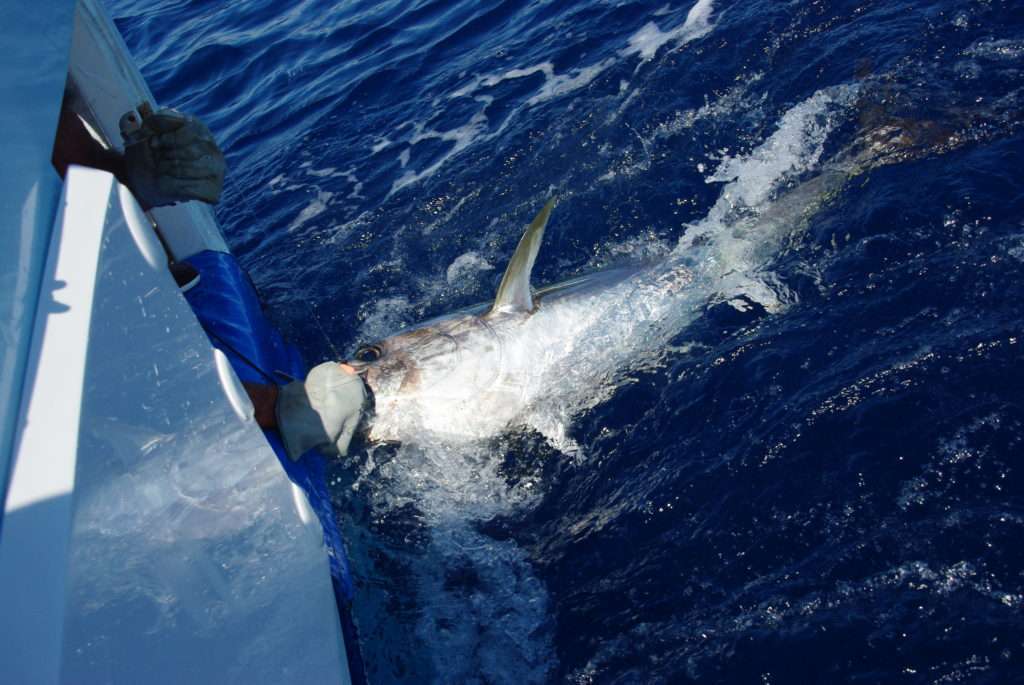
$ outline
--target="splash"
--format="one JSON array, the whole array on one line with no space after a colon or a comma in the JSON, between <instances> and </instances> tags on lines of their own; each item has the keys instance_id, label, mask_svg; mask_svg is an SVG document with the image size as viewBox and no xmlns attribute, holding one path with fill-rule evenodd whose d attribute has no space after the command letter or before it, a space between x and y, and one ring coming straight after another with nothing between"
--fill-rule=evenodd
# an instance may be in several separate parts
<instances>
[{"instance_id":1,"label":"splash","mask_svg":"<svg viewBox=\"0 0 1024 685\"><path fill-rule=\"evenodd\" d=\"M436 673L460 682L473 682L484 672L489 682L502 682L513 671L517 682L544 682L554 661L546 592L522 550L509 540L496 540L478 530L477 524L533 505L537 496L529 481L511 487L501 470L508 454L492 441L509 422L508 407L524 407L512 420L534 428L559 450L586 460L569 434L574 416L610 397L628 378L628 371L660 354L666 344L718 298L737 293L779 308L770 273L771 259L804 208L787 209L777 198L815 170L821 160L825 140L843 116L852 96L847 87L824 90L785 112L772 136L746 154L724 158L708 181L724 184L720 197L703 221L691 226L679 244L654 266L606 274L594 281L595 288L545 300L535 314L512 328L484 328L482 335L502 337L501 347L489 346L485 383L498 389L493 396L464 395L481 378L464 353L438 374L425 373L419 382L430 388L423 401L410 401L393 414L396 434L404 442L384 459L372 458L362 465L359 483L373 482L374 509L381 516L414 516L426 539L419 553L403 559L414 580L420 607L415 632ZM480 256L466 252L448 270L480 269ZM405 309L408 304L387 301L372 316Z\"/></svg>"},{"instance_id":2,"label":"splash","mask_svg":"<svg viewBox=\"0 0 1024 685\"><path fill-rule=\"evenodd\" d=\"M506 353L521 357L504 361L510 366L536 369L524 391L528 409L524 422L545 435L554 446L572 453L574 445L564 432L576 414L602 402L614 392L629 369L659 354L664 345L703 312L709 304L740 298L759 303L768 311L779 312L790 298L769 268L780 247L800 226L809 206L823 202L823 186L814 179L832 178L823 172L804 184L788 185L819 166L826 137L847 114L854 98L854 89L846 86L821 91L786 112L773 135L747 154L723 159L707 182L725 182L718 200L703 220L690 226L668 258L611 288L585 298L547 303L525 325Z\"/></svg>"},{"instance_id":3,"label":"splash","mask_svg":"<svg viewBox=\"0 0 1024 685\"><path fill-rule=\"evenodd\" d=\"M449 266L446 273L446 280L449 285L456 285L464 281L468 278L480 272L492 270L495 267L473 250L463 254L456 258Z\"/></svg>"}]
</instances>

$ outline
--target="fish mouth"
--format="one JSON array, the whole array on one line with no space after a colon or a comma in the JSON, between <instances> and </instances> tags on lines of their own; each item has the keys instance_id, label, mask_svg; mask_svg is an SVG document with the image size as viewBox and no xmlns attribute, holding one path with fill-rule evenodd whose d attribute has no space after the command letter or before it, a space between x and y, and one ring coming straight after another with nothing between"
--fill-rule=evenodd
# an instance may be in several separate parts
<instances>
[{"instance_id":1,"label":"fish mouth","mask_svg":"<svg viewBox=\"0 0 1024 685\"><path fill-rule=\"evenodd\" d=\"M364 399L360 419L354 434L365 444L370 445L386 444L390 441L373 438L373 429L376 416L376 398L375 387L377 379L373 367L348 361L344 362L352 365L363 384L364 390Z\"/></svg>"},{"instance_id":2,"label":"fish mouth","mask_svg":"<svg viewBox=\"0 0 1024 685\"><path fill-rule=\"evenodd\" d=\"M377 375L371 366L363 365L358 362L347 361L346 363L353 367L363 384L367 401L371 405L375 404L376 388L378 381Z\"/></svg>"}]
</instances>

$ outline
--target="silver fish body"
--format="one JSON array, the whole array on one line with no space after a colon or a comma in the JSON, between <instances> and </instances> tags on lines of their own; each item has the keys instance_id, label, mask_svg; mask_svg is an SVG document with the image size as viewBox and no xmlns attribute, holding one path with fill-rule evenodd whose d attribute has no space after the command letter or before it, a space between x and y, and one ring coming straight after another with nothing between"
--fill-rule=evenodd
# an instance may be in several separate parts
<instances>
[{"instance_id":1,"label":"silver fish body","mask_svg":"<svg viewBox=\"0 0 1024 685\"><path fill-rule=\"evenodd\" d=\"M937 148L922 137L942 127L909 124L886 116L872 122L823 166L816 169L827 135L853 112L866 109L857 86L841 86L819 92L787 111L775 133L747 155L726 162L707 180L724 183L720 197L704 219L688 226L676 247L646 266L601 272L535 291L530 288L530 275L554 201L549 201L526 230L508 266L493 304L466 309L425 323L357 351L351 363L359 369L374 394L376 408L369 434L371 440L399 441L487 439L518 423L531 425L557 446L565 444L566 425L580 410L595 405L623 382L622 372L631 365L646 364L707 307L727 301L743 311L752 301L770 313L782 311L796 298L772 273L772 261L787 251L814 215L841 193L850 180L877 167L952 149L956 145L943 138Z\"/></svg>"},{"instance_id":2,"label":"silver fish body","mask_svg":"<svg viewBox=\"0 0 1024 685\"><path fill-rule=\"evenodd\" d=\"M530 311L516 308L496 309L483 304L434 319L371 345L363 346L349 362L362 373L374 396L374 412L367 437L372 441L406 441L422 439L426 434L434 439L459 441L486 439L523 420L524 411L552 388L551 372L559 365L571 359L580 328L587 324L578 314L589 309L592 315L602 309L603 293L627 283L641 271L634 269L615 269L567 281L535 291Z\"/></svg>"}]
</instances>

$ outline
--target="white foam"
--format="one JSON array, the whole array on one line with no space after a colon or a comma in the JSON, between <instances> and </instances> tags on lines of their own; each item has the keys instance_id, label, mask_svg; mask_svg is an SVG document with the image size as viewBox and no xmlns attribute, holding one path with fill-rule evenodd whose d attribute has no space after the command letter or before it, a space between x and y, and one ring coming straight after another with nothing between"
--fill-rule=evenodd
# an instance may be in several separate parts
<instances>
[{"instance_id":1,"label":"white foam","mask_svg":"<svg viewBox=\"0 0 1024 685\"><path fill-rule=\"evenodd\" d=\"M476 530L474 522L509 513L535 500L529 488L509 488L499 472L503 455L487 449L434 443L429 446L404 445L382 460L370 458L361 465L360 483L373 483L373 487L364 489L376 515L404 516L415 510L415 517L429 532L415 553L402 557L414 580L412 588L418 601L415 632L436 673L443 673L447 682L476 682L485 674L488 682L514 684L543 682L556 661L552 644L547 593L534 573L525 552L510 540L496 540Z\"/></svg>"},{"instance_id":2,"label":"white foam","mask_svg":"<svg viewBox=\"0 0 1024 685\"><path fill-rule=\"evenodd\" d=\"M556 662L551 642L547 592L532 570L525 553L512 541L497 541L473 530L470 525L447 525L433 530L431 547L435 557L418 577L420 594L434 600L424 607L417 629L418 636L427 646L436 671L444 674L444 682L461 683L486 682L498 685L521 685L525 683L545 683ZM454 570L471 569L472 579L466 588L452 589L449 574Z\"/></svg>"},{"instance_id":3,"label":"white foam","mask_svg":"<svg viewBox=\"0 0 1024 685\"><path fill-rule=\"evenodd\" d=\"M305 187L305 185L300 183L287 183L288 180L285 174L279 174L269 181L268 186L272 193L275 194L286 191L301 189Z\"/></svg>"},{"instance_id":4,"label":"white foam","mask_svg":"<svg viewBox=\"0 0 1024 685\"><path fill-rule=\"evenodd\" d=\"M438 211L439 216L433 221L423 227L421 231L425 235L432 233L438 226L443 224L452 219L471 197L476 198L479 194L480 190L475 190L469 194L459 197L454 206L444 211ZM448 206L446 201L444 208Z\"/></svg>"},{"instance_id":5,"label":"white foam","mask_svg":"<svg viewBox=\"0 0 1024 685\"><path fill-rule=\"evenodd\" d=\"M445 131L426 129L423 122L413 124L414 132L407 142L411 146L429 137L454 142L453 147L426 167L418 170L407 170L393 183L388 197L402 189L432 176L458 154L474 144L488 141L500 136L509 123L523 110L570 94L586 87L624 57L639 55L642 63L650 60L661 46L672 42L682 45L705 35L714 28L710 20L713 7L713 0L699 0L691 7L683 24L663 32L651 21L629 39L629 44L614 57L610 57L589 65L573 68L558 74L550 60L528 66L511 68L497 73L474 76L466 83L435 104L440 107L452 99L471 97L482 105L469 122L460 127ZM536 91L522 104L513 109L494 130L489 129L490 123L484 112L493 99L492 95L478 94L481 89L492 88L505 81L525 78L536 74L543 74L545 78ZM406 170L410 160L410 152L407 147L399 156L402 169ZM372 147L375 153L383 148L379 142ZM627 98L627 105L637 93L631 91ZM431 119L440 112L434 111ZM620 95L626 92L623 86Z\"/></svg>"},{"instance_id":6,"label":"white foam","mask_svg":"<svg viewBox=\"0 0 1024 685\"><path fill-rule=\"evenodd\" d=\"M722 95L713 99L706 99L705 103L699 108L676 112L672 119L659 124L652 132L652 139L657 140L687 133L698 122L708 120L723 120L740 112L755 110L767 100L767 94L763 91L756 95L751 94L751 86L758 83L763 77L763 73L755 73L744 78L742 82L730 88Z\"/></svg>"},{"instance_id":7,"label":"white foam","mask_svg":"<svg viewBox=\"0 0 1024 685\"><path fill-rule=\"evenodd\" d=\"M532 107L552 99L564 96L588 85L615 62L610 58L596 64L571 70L562 74L555 73L552 62L544 62L526 67L509 69L502 72L473 77L468 83L449 94L448 99L471 97L480 104L480 108L467 123L460 127L444 131L426 129L422 123L415 124L413 134L408 141L410 145L432 138L454 142L453 147L427 167L417 171L407 171L393 183L389 196L407 186L418 182L434 174L456 155L476 143L489 141L500 136L511 121L525 108ZM540 73L546 77L536 92L521 105L512 110L496 129L489 129L490 122L485 113L486 108L494 100L493 96L476 94L480 89L493 87L505 81L525 78ZM403 170L409 160L409 154L407 149L400 158Z\"/></svg>"},{"instance_id":8,"label":"white foam","mask_svg":"<svg viewBox=\"0 0 1024 685\"><path fill-rule=\"evenodd\" d=\"M359 310L358 317L361 321L360 331L362 340L374 340L401 329L408 323L413 307L408 298L404 297L385 297L362 305Z\"/></svg>"},{"instance_id":9,"label":"white foam","mask_svg":"<svg viewBox=\"0 0 1024 685\"><path fill-rule=\"evenodd\" d=\"M332 167L327 167L323 169L317 169L307 168L309 167L308 163L303 165L306 169L307 176L309 175L320 178L336 175L336 168Z\"/></svg>"},{"instance_id":10,"label":"white foam","mask_svg":"<svg viewBox=\"0 0 1024 685\"><path fill-rule=\"evenodd\" d=\"M705 182L730 182L729 186L723 190L722 197L731 204L742 203L750 207L758 206L765 202L779 180L788 174L805 170L814 166L821 157L825 140L831 128L830 122L824 115L828 106L834 102L833 94L819 91L815 96L786 112L775 133L749 154L724 158L715 171Z\"/></svg>"},{"instance_id":11,"label":"white foam","mask_svg":"<svg viewBox=\"0 0 1024 685\"><path fill-rule=\"evenodd\" d=\"M469 83L450 94L449 98L465 97L470 96L483 88L493 87L505 81L523 78L539 73L544 74L545 79L536 93L527 100L526 105L533 106L554 98L565 95L588 85L615 62L615 58L608 58L592 65L572 69L562 74L556 73L551 62L547 61L527 67L510 69L500 73L475 77Z\"/></svg>"},{"instance_id":12,"label":"white foam","mask_svg":"<svg viewBox=\"0 0 1024 685\"><path fill-rule=\"evenodd\" d=\"M820 91L787 111L782 117L776 130L770 137L747 154L725 155L714 172L705 181L725 183L719 198L706 217L689 231L680 242L680 249L686 249L710 231L714 231L724 224L737 223L737 215L745 211L755 218L764 210L781 183L813 168L820 161L825 141L837 122L837 118L853 100L856 90L853 86L841 86Z\"/></svg>"},{"instance_id":13,"label":"white foam","mask_svg":"<svg viewBox=\"0 0 1024 685\"><path fill-rule=\"evenodd\" d=\"M289 225L287 231L294 231L311 220L325 212L334 193L327 191L318 191L316 198L306 205Z\"/></svg>"},{"instance_id":14,"label":"white foam","mask_svg":"<svg viewBox=\"0 0 1024 685\"><path fill-rule=\"evenodd\" d=\"M1024 40L998 39L990 39L986 40L979 40L963 51L965 55L1001 60L1017 60L1024 56Z\"/></svg>"},{"instance_id":15,"label":"white foam","mask_svg":"<svg viewBox=\"0 0 1024 685\"><path fill-rule=\"evenodd\" d=\"M469 251L456 258L448 268L446 274L446 280L450 285L454 285L467 278L475 275L480 272L491 270L495 267L476 252Z\"/></svg>"},{"instance_id":16,"label":"white foam","mask_svg":"<svg viewBox=\"0 0 1024 685\"><path fill-rule=\"evenodd\" d=\"M770 312L780 311L792 297L765 268L789 236L802 225L800 221L821 204L828 193L828 184L836 175L816 177L803 184L795 184L798 178L816 167L821 158L825 141L854 99L856 87L841 86L822 90L786 111L773 135L748 153L724 157L707 182L725 182L718 200L703 220L689 228L674 252L681 256L698 248L707 255L704 267L717 283L717 297L721 302L741 297L757 302ZM784 191L782 202L776 197Z\"/></svg>"},{"instance_id":17,"label":"white foam","mask_svg":"<svg viewBox=\"0 0 1024 685\"><path fill-rule=\"evenodd\" d=\"M329 235L320 235L319 237L325 245L335 244L360 230L368 229L374 225L378 218L374 210L363 210L355 217L340 224L334 224L332 229Z\"/></svg>"},{"instance_id":18,"label":"white foam","mask_svg":"<svg viewBox=\"0 0 1024 685\"><path fill-rule=\"evenodd\" d=\"M542 85L539 91L527 101L527 105L535 105L557 97L565 95L588 85L616 61L612 57L590 66L573 70L565 74L557 74L549 73L548 78Z\"/></svg>"},{"instance_id":19,"label":"white foam","mask_svg":"<svg viewBox=\"0 0 1024 685\"><path fill-rule=\"evenodd\" d=\"M473 77L469 83L453 92L447 97L451 99L471 96L483 87L491 88L507 80L519 79L530 76L536 73L543 73L548 78L552 78L554 74L554 68L552 62L545 62L524 68L513 68L497 74L491 74Z\"/></svg>"},{"instance_id":20,"label":"white foam","mask_svg":"<svg viewBox=\"0 0 1024 685\"><path fill-rule=\"evenodd\" d=\"M453 157L474 143L481 137L490 138L500 134L501 130L491 133L487 132L487 117L482 108L463 126L443 131L419 129L410 140L411 145L430 139L437 139L453 143L451 148L430 165L419 171L408 171L394 182L388 196L389 197L402 188L422 180L432 175L449 161ZM409 160L408 149L403 152L405 159Z\"/></svg>"},{"instance_id":21,"label":"white foam","mask_svg":"<svg viewBox=\"0 0 1024 685\"><path fill-rule=\"evenodd\" d=\"M339 174L339 175L345 178L348 182L352 184L352 189L346 197L349 199L367 199L361 193L364 186L363 182L356 176L354 167L351 168Z\"/></svg>"},{"instance_id":22,"label":"white foam","mask_svg":"<svg viewBox=\"0 0 1024 685\"><path fill-rule=\"evenodd\" d=\"M630 37L627 47L620 53L625 56L639 55L642 61L648 61L653 58L659 49L667 43L674 42L685 44L709 33L713 27L710 21L714 0L700 0L690 9L684 22L673 29L663 31L653 22L648 23Z\"/></svg>"}]
</instances>

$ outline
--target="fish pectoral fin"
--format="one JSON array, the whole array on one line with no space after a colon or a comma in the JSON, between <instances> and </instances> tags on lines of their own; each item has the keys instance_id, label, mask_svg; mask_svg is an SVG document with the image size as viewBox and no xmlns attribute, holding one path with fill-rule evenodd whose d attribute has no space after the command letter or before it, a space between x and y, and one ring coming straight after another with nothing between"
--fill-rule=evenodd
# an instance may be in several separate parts
<instances>
[{"instance_id":1,"label":"fish pectoral fin","mask_svg":"<svg viewBox=\"0 0 1024 685\"><path fill-rule=\"evenodd\" d=\"M530 311L534 308L530 284L530 276L538 253L549 216L556 203L555 198L550 198L525 231L505 271L494 302L490 310L489 315L501 311Z\"/></svg>"}]
</instances>

